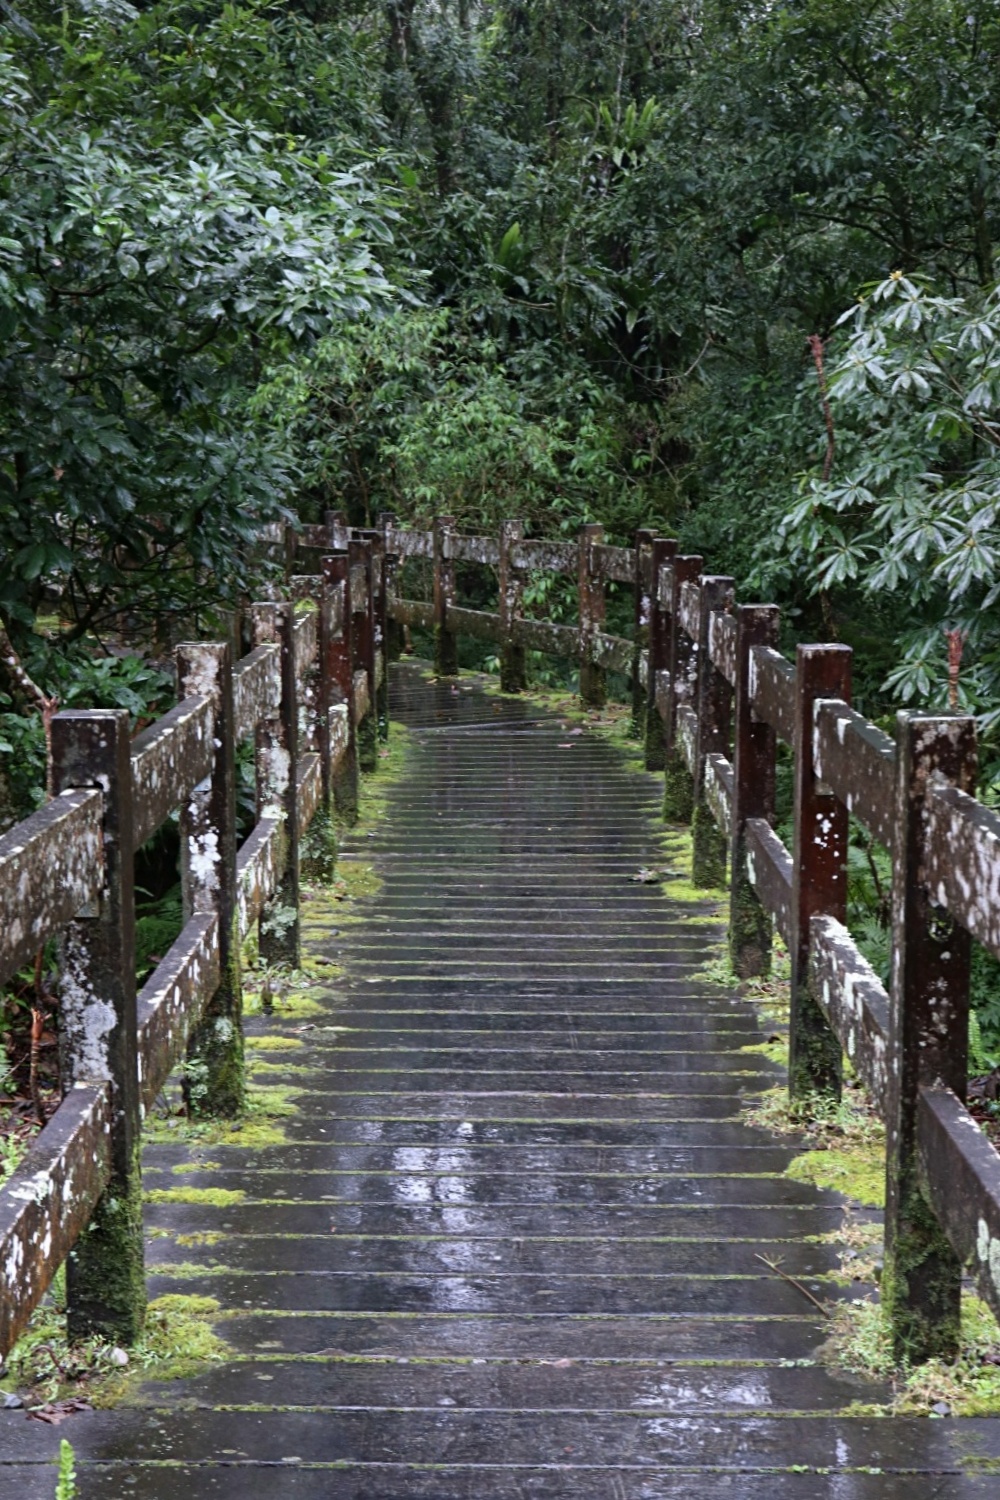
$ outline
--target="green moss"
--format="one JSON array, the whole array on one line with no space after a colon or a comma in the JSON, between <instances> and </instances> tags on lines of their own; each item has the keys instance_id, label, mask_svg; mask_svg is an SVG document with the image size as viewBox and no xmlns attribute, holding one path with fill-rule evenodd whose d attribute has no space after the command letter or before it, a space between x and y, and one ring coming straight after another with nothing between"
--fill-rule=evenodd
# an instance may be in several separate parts
<instances>
[{"instance_id":1,"label":"green moss","mask_svg":"<svg viewBox=\"0 0 1000 1500\"><path fill-rule=\"evenodd\" d=\"M727 958L723 955L720 956L710 960L698 969L692 972L691 979L710 983L729 989L739 989L739 981L733 974Z\"/></svg>"},{"instance_id":2,"label":"green moss","mask_svg":"<svg viewBox=\"0 0 1000 1500\"><path fill-rule=\"evenodd\" d=\"M785 1175L800 1181L810 1183L818 1188L838 1191L863 1206L882 1208L885 1202L885 1170L884 1147L859 1143L833 1148L826 1147L801 1153L786 1169Z\"/></svg>"},{"instance_id":3,"label":"green moss","mask_svg":"<svg viewBox=\"0 0 1000 1500\"><path fill-rule=\"evenodd\" d=\"M251 1080L247 1090L245 1114L238 1120L189 1120L179 1116L151 1117L146 1123L145 1138L153 1143L181 1143L191 1146L241 1146L251 1149L283 1144L287 1138L280 1121L296 1113L295 1089L275 1085L262 1085ZM208 1166L196 1161L186 1166L181 1165L173 1170L186 1171L208 1170Z\"/></svg>"},{"instance_id":4,"label":"green moss","mask_svg":"<svg viewBox=\"0 0 1000 1500\"><path fill-rule=\"evenodd\" d=\"M757 1054L783 1066L787 1066L788 1054L787 1040L781 1039L752 1044L741 1047L739 1051L745 1054Z\"/></svg>"},{"instance_id":5,"label":"green moss","mask_svg":"<svg viewBox=\"0 0 1000 1500\"><path fill-rule=\"evenodd\" d=\"M383 882L372 865L358 860L345 858L340 861L336 877L332 883L331 890L334 901L350 901L377 895L383 887Z\"/></svg>"},{"instance_id":6,"label":"green moss","mask_svg":"<svg viewBox=\"0 0 1000 1500\"><path fill-rule=\"evenodd\" d=\"M189 1041L186 1060L182 1072L184 1095L191 1115L238 1117L245 1107L245 1086L242 985L239 960L239 943L234 916L234 934L230 960L224 968L220 984L207 1006Z\"/></svg>"},{"instance_id":7,"label":"green moss","mask_svg":"<svg viewBox=\"0 0 1000 1500\"><path fill-rule=\"evenodd\" d=\"M247 1036L245 1046L248 1051L286 1051L299 1050L304 1047L304 1042L299 1038L281 1034L267 1033Z\"/></svg>"},{"instance_id":8,"label":"green moss","mask_svg":"<svg viewBox=\"0 0 1000 1500\"><path fill-rule=\"evenodd\" d=\"M114 1176L98 1202L92 1218L69 1255L67 1278L70 1293L67 1314L68 1336L76 1341L99 1335L118 1343L133 1344L141 1333L146 1306L144 1270L140 1149L136 1142L132 1166L126 1178Z\"/></svg>"},{"instance_id":9,"label":"green moss","mask_svg":"<svg viewBox=\"0 0 1000 1500\"><path fill-rule=\"evenodd\" d=\"M285 1077L295 1077L310 1076L316 1074L318 1069L309 1065L292 1064L286 1061L269 1061L262 1058L254 1058L250 1066L250 1074L252 1078L276 1074Z\"/></svg>"},{"instance_id":10,"label":"green moss","mask_svg":"<svg viewBox=\"0 0 1000 1500\"><path fill-rule=\"evenodd\" d=\"M335 822L325 807L320 805L300 841L300 873L303 881L324 885L331 882L335 874L338 851L337 831Z\"/></svg>"},{"instance_id":11,"label":"green moss","mask_svg":"<svg viewBox=\"0 0 1000 1500\"><path fill-rule=\"evenodd\" d=\"M304 959L302 968L296 969L263 967L248 973L244 994L244 1009L247 1016L265 1015L279 1020L304 1019L326 1013L327 1007L316 997L320 979L334 980L344 972L338 966L327 964L313 972L314 965Z\"/></svg>"},{"instance_id":12,"label":"green moss","mask_svg":"<svg viewBox=\"0 0 1000 1500\"><path fill-rule=\"evenodd\" d=\"M246 1193L242 1190L185 1186L166 1189L150 1189L144 1195L146 1201L151 1204L174 1203L202 1204L220 1207L235 1205L245 1201Z\"/></svg>"},{"instance_id":13,"label":"green moss","mask_svg":"<svg viewBox=\"0 0 1000 1500\"><path fill-rule=\"evenodd\" d=\"M408 769L413 749L413 739L408 727L397 721L390 721L389 737L378 753L376 775L362 781L358 809L358 817L353 834L368 832L385 818L392 790Z\"/></svg>"},{"instance_id":14,"label":"green moss","mask_svg":"<svg viewBox=\"0 0 1000 1500\"><path fill-rule=\"evenodd\" d=\"M945 1402L954 1416L994 1417L1000 1415L1000 1328L986 1304L972 1293L963 1292L961 1304L961 1335L957 1357L952 1360L933 1359L913 1368L898 1364L893 1357L891 1332L885 1307L871 1300L841 1305L835 1313L831 1335L822 1352L825 1359L866 1377L892 1380L895 1392L887 1409L894 1413L928 1414L937 1405Z\"/></svg>"},{"instance_id":15,"label":"green moss","mask_svg":"<svg viewBox=\"0 0 1000 1500\"><path fill-rule=\"evenodd\" d=\"M100 1337L69 1342L59 1298L50 1295L33 1316L28 1330L5 1361L2 1390L20 1390L28 1406L81 1396L96 1407L115 1405L135 1395L141 1384L150 1379L178 1379L196 1374L209 1363L231 1357L232 1351L213 1329L221 1309L215 1298L169 1294L149 1302L142 1337L131 1347L129 1363L123 1370L110 1361L114 1344Z\"/></svg>"},{"instance_id":16,"label":"green moss","mask_svg":"<svg viewBox=\"0 0 1000 1500\"><path fill-rule=\"evenodd\" d=\"M184 1248L212 1247L226 1239L226 1235L221 1231L200 1231L176 1236L175 1242L177 1246Z\"/></svg>"},{"instance_id":17,"label":"green moss","mask_svg":"<svg viewBox=\"0 0 1000 1500\"><path fill-rule=\"evenodd\" d=\"M216 1171L221 1170L221 1163L208 1159L195 1159L175 1164L171 1169L171 1173L187 1175L193 1172L206 1171Z\"/></svg>"}]
</instances>

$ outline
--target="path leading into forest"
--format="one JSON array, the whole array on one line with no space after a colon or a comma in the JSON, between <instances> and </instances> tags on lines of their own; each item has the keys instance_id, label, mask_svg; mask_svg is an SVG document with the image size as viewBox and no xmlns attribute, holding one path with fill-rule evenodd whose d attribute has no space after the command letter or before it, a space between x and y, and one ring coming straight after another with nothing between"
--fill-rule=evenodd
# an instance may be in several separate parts
<instances>
[{"instance_id":1,"label":"path leading into forest","mask_svg":"<svg viewBox=\"0 0 1000 1500\"><path fill-rule=\"evenodd\" d=\"M923 1500L996 1496L998 1477L963 1475L960 1454L997 1461L1000 1423L851 1415L849 1406L884 1394L831 1374L816 1357L826 1329L802 1293L767 1270L757 1256L773 1258L821 1299L838 1297L835 1249L820 1238L841 1220L839 1199L784 1177L791 1147L739 1122L742 1095L770 1083L777 1070L747 1047L760 1039L753 1008L696 976L717 934L634 875L659 864L657 780L628 772L606 742L469 684L434 683L408 667L394 669L393 711L413 732L410 763L375 834L352 840L345 857L375 862L383 888L358 904L363 922L311 933L312 950L345 966L311 1032L277 1014L250 1029L285 1041L262 1054L304 1092L284 1145L149 1148L146 1185L227 1190L240 1202L161 1202L149 1208L150 1261L174 1264L175 1275L152 1275L151 1292L212 1295L231 1315L220 1325L236 1356L193 1380L147 1387L147 1406L80 1415L56 1430L5 1412L0 1443L0 1495L52 1500L54 1471L40 1467L66 1435L77 1449L80 1500L668 1500Z\"/></svg>"}]
</instances>

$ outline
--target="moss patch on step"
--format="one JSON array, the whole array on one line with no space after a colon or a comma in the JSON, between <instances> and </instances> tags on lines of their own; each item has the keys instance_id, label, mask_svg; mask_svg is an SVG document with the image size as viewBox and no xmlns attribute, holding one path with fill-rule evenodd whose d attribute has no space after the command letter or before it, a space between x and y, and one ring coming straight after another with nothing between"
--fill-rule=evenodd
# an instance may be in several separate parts
<instances>
[{"instance_id":1,"label":"moss patch on step","mask_svg":"<svg viewBox=\"0 0 1000 1500\"><path fill-rule=\"evenodd\" d=\"M149 1189L144 1194L145 1201L151 1204L182 1203L227 1207L241 1203L245 1200L246 1194L244 1190L215 1188L199 1188L192 1185L165 1189Z\"/></svg>"}]
</instances>

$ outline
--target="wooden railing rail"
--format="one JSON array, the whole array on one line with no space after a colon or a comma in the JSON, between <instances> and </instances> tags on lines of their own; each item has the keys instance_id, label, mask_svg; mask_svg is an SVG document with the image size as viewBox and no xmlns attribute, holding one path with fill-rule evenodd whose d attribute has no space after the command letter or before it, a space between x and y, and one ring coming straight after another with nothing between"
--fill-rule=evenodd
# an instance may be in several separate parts
<instances>
[{"instance_id":1,"label":"wooden railing rail","mask_svg":"<svg viewBox=\"0 0 1000 1500\"><path fill-rule=\"evenodd\" d=\"M60 941L60 1022L63 1099L0 1194L0 1355L9 1350L61 1264L67 1263L68 1322L74 1336L97 1332L126 1343L139 1335L145 1308L139 1140L142 1119L176 1064L187 1057L184 1087L192 1106L204 1113L238 1115L243 1103L240 949L256 925L261 953L271 961L299 964L299 838L317 813L334 808L350 822L357 814L359 766L377 765L377 722L386 682L383 538L342 533L340 552L317 559L318 573L292 579L293 601L260 603L249 610L254 649L233 665L229 643L187 643L176 650L179 704L133 740L122 710L56 714L52 727L54 795L45 807L0 838L0 983L6 982L52 938ZM135 993L135 851L179 809L184 926L139 993ZM255 747L258 821L237 849L236 746L252 737Z\"/></svg>"}]
</instances>

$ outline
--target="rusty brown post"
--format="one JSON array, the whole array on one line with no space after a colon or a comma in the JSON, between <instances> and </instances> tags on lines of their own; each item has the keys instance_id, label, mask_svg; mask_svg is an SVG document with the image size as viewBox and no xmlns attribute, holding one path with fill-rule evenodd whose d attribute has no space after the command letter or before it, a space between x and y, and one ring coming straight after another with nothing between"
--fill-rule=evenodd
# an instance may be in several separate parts
<instances>
[{"instance_id":1,"label":"rusty brown post","mask_svg":"<svg viewBox=\"0 0 1000 1500\"><path fill-rule=\"evenodd\" d=\"M182 643L176 651L179 700L196 695L214 699L214 765L208 778L197 786L180 809L181 865L184 921L198 914L214 914L219 922L220 984L189 1039L183 1094L190 1113L233 1117L242 1111L245 1101L240 948L236 902L236 785L232 655L229 644Z\"/></svg>"},{"instance_id":2,"label":"rusty brown post","mask_svg":"<svg viewBox=\"0 0 1000 1500\"><path fill-rule=\"evenodd\" d=\"M403 654L404 634L402 624L394 617L393 608L398 591L399 563L394 537L397 518L393 512L381 512L379 518L383 541L383 579L385 599L385 655L386 663L399 660Z\"/></svg>"},{"instance_id":3,"label":"rusty brown post","mask_svg":"<svg viewBox=\"0 0 1000 1500\"><path fill-rule=\"evenodd\" d=\"M667 566L671 595L668 606L671 617L668 666L669 678L666 721L664 727L664 816L668 822L687 823L691 821L694 805L694 780L677 739L677 715L679 707L692 705L697 677L698 646L680 625L679 615L682 585L697 582L702 573L703 559L695 555L675 556Z\"/></svg>"},{"instance_id":4,"label":"rusty brown post","mask_svg":"<svg viewBox=\"0 0 1000 1500\"><path fill-rule=\"evenodd\" d=\"M258 724L256 735L257 819L274 819L280 824L282 850L280 879L259 924L259 953L264 962L300 967L298 793L298 708L294 645L295 605L283 602L253 605L255 644L277 641L280 645L281 696L278 717Z\"/></svg>"},{"instance_id":5,"label":"rusty brown post","mask_svg":"<svg viewBox=\"0 0 1000 1500\"><path fill-rule=\"evenodd\" d=\"M793 825L793 877L790 951L791 981L789 1088L792 1099L819 1093L839 1098L842 1076L842 1046L811 993L809 978L809 941L811 917L822 914L846 921L848 820L847 808L816 778L814 766L814 707L817 700L835 698L850 703L852 651L845 645L798 645L795 686Z\"/></svg>"},{"instance_id":6,"label":"rusty brown post","mask_svg":"<svg viewBox=\"0 0 1000 1500\"><path fill-rule=\"evenodd\" d=\"M776 736L772 727L752 713L752 651L756 645L777 647L780 615L776 606L746 605L737 607L736 679L734 713L734 795L730 874L729 952L732 969L741 978L770 973L773 924L751 881L747 862L746 823L753 817L773 823L775 807Z\"/></svg>"},{"instance_id":7,"label":"rusty brown post","mask_svg":"<svg viewBox=\"0 0 1000 1500\"><path fill-rule=\"evenodd\" d=\"M60 997L61 1080L64 1094L77 1083L107 1083L111 1088L111 1178L98 1203L86 1233L81 1236L67 1262L67 1320L72 1341L99 1334L116 1343L133 1343L141 1334L146 1308L143 1243L136 997L133 792L129 716L123 709L60 712L52 720L53 793L96 786L103 792L104 887L95 908L79 915L65 931L62 951Z\"/></svg>"},{"instance_id":8,"label":"rusty brown post","mask_svg":"<svg viewBox=\"0 0 1000 1500\"><path fill-rule=\"evenodd\" d=\"M579 532L578 590L579 596L579 695L585 707L600 708L606 701L606 675L604 667L596 660L596 637L605 623L605 588L593 564L592 548L604 541L604 527L599 524L588 523L581 526Z\"/></svg>"},{"instance_id":9,"label":"rusty brown post","mask_svg":"<svg viewBox=\"0 0 1000 1500\"><path fill-rule=\"evenodd\" d=\"M455 603L455 569L450 546L450 536L455 524L453 517L444 516L433 519L433 551L434 663L437 676L450 677L458 675L457 636L448 626L447 611Z\"/></svg>"},{"instance_id":10,"label":"rusty brown post","mask_svg":"<svg viewBox=\"0 0 1000 1500\"><path fill-rule=\"evenodd\" d=\"M523 522L515 518L501 521L499 532L499 607L501 636L500 651L500 691L507 693L519 693L526 688L526 663L524 646L514 638L523 610L523 574L514 561L514 548L523 538L524 531Z\"/></svg>"},{"instance_id":11,"label":"rusty brown post","mask_svg":"<svg viewBox=\"0 0 1000 1500\"><path fill-rule=\"evenodd\" d=\"M657 702L657 687L658 673L669 670L672 647L673 616L660 594L661 568L672 562L677 552L677 540L655 537L652 543L648 674L646 704L645 739L645 764L647 770L663 771L665 764L665 727Z\"/></svg>"},{"instance_id":12,"label":"rusty brown post","mask_svg":"<svg viewBox=\"0 0 1000 1500\"><path fill-rule=\"evenodd\" d=\"M323 559L323 575L328 589L332 621L336 621L339 607L339 628L330 630L326 638L325 659L322 674L328 696L330 724L337 705L343 705L346 712L346 747L336 764L331 766L331 787L335 812L349 826L357 821L359 800L359 777L353 673L353 617L350 580L350 560L345 552Z\"/></svg>"},{"instance_id":13,"label":"rusty brown post","mask_svg":"<svg viewBox=\"0 0 1000 1500\"><path fill-rule=\"evenodd\" d=\"M637 529L633 538L634 556L633 589L634 600L633 619L633 646L631 680L632 711L630 732L633 738L643 738L646 730L646 691L641 680L642 653L646 651L648 667L651 605L650 566L650 549L654 535L649 529Z\"/></svg>"},{"instance_id":14,"label":"rusty brown post","mask_svg":"<svg viewBox=\"0 0 1000 1500\"><path fill-rule=\"evenodd\" d=\"M376 681L376 624L372 545L369 539L354 539L349 543L348 552L352 577L351 589L353 673L364 672L367 684L368 705L357 725L358 761L361 772L374 772L378 767L378 735Z\"/></svg>"},{"instance_id":15,"label":"rusty brown post","mask_svg":"<svg viewBox=\"0 0 1000 1500\"><path fill-rule=\"evenodd\" d=\"M719 888L724 886L730 830L720 830L705 796L705 764L707 756L714 753L729 757L732 720L732 688L712 662L710 648L711 617L715 613L730 613L733 604L735 584L731 577L713 575L701 578L699 649L697 657L696 709L698 720L692 827L692 884L706 888Z\"/></svg>"},{"instance_id":16,"label":"rusty brown post","mask_svg":"<svg viewBox=\"0 0 1000 1500\"><path fill-rule=\"evenodd\" d=\"M920 1085L943 1084L964 1101L966 1097L971 943L968 934L942 910L933 905L920 876L926 862L928 834L928 795L932 778L940 778L971 794L975 791L977 763L975 721L970 717L935 717L900 712L897 725L892 904L892 960L888 1049L886 1257L880 1295L890 1323L895 1357L917 1362L933 1357L952 1358L959 1347L962 1266L921 1191L916 1136Z\"/></svg>"}]
</instances>

